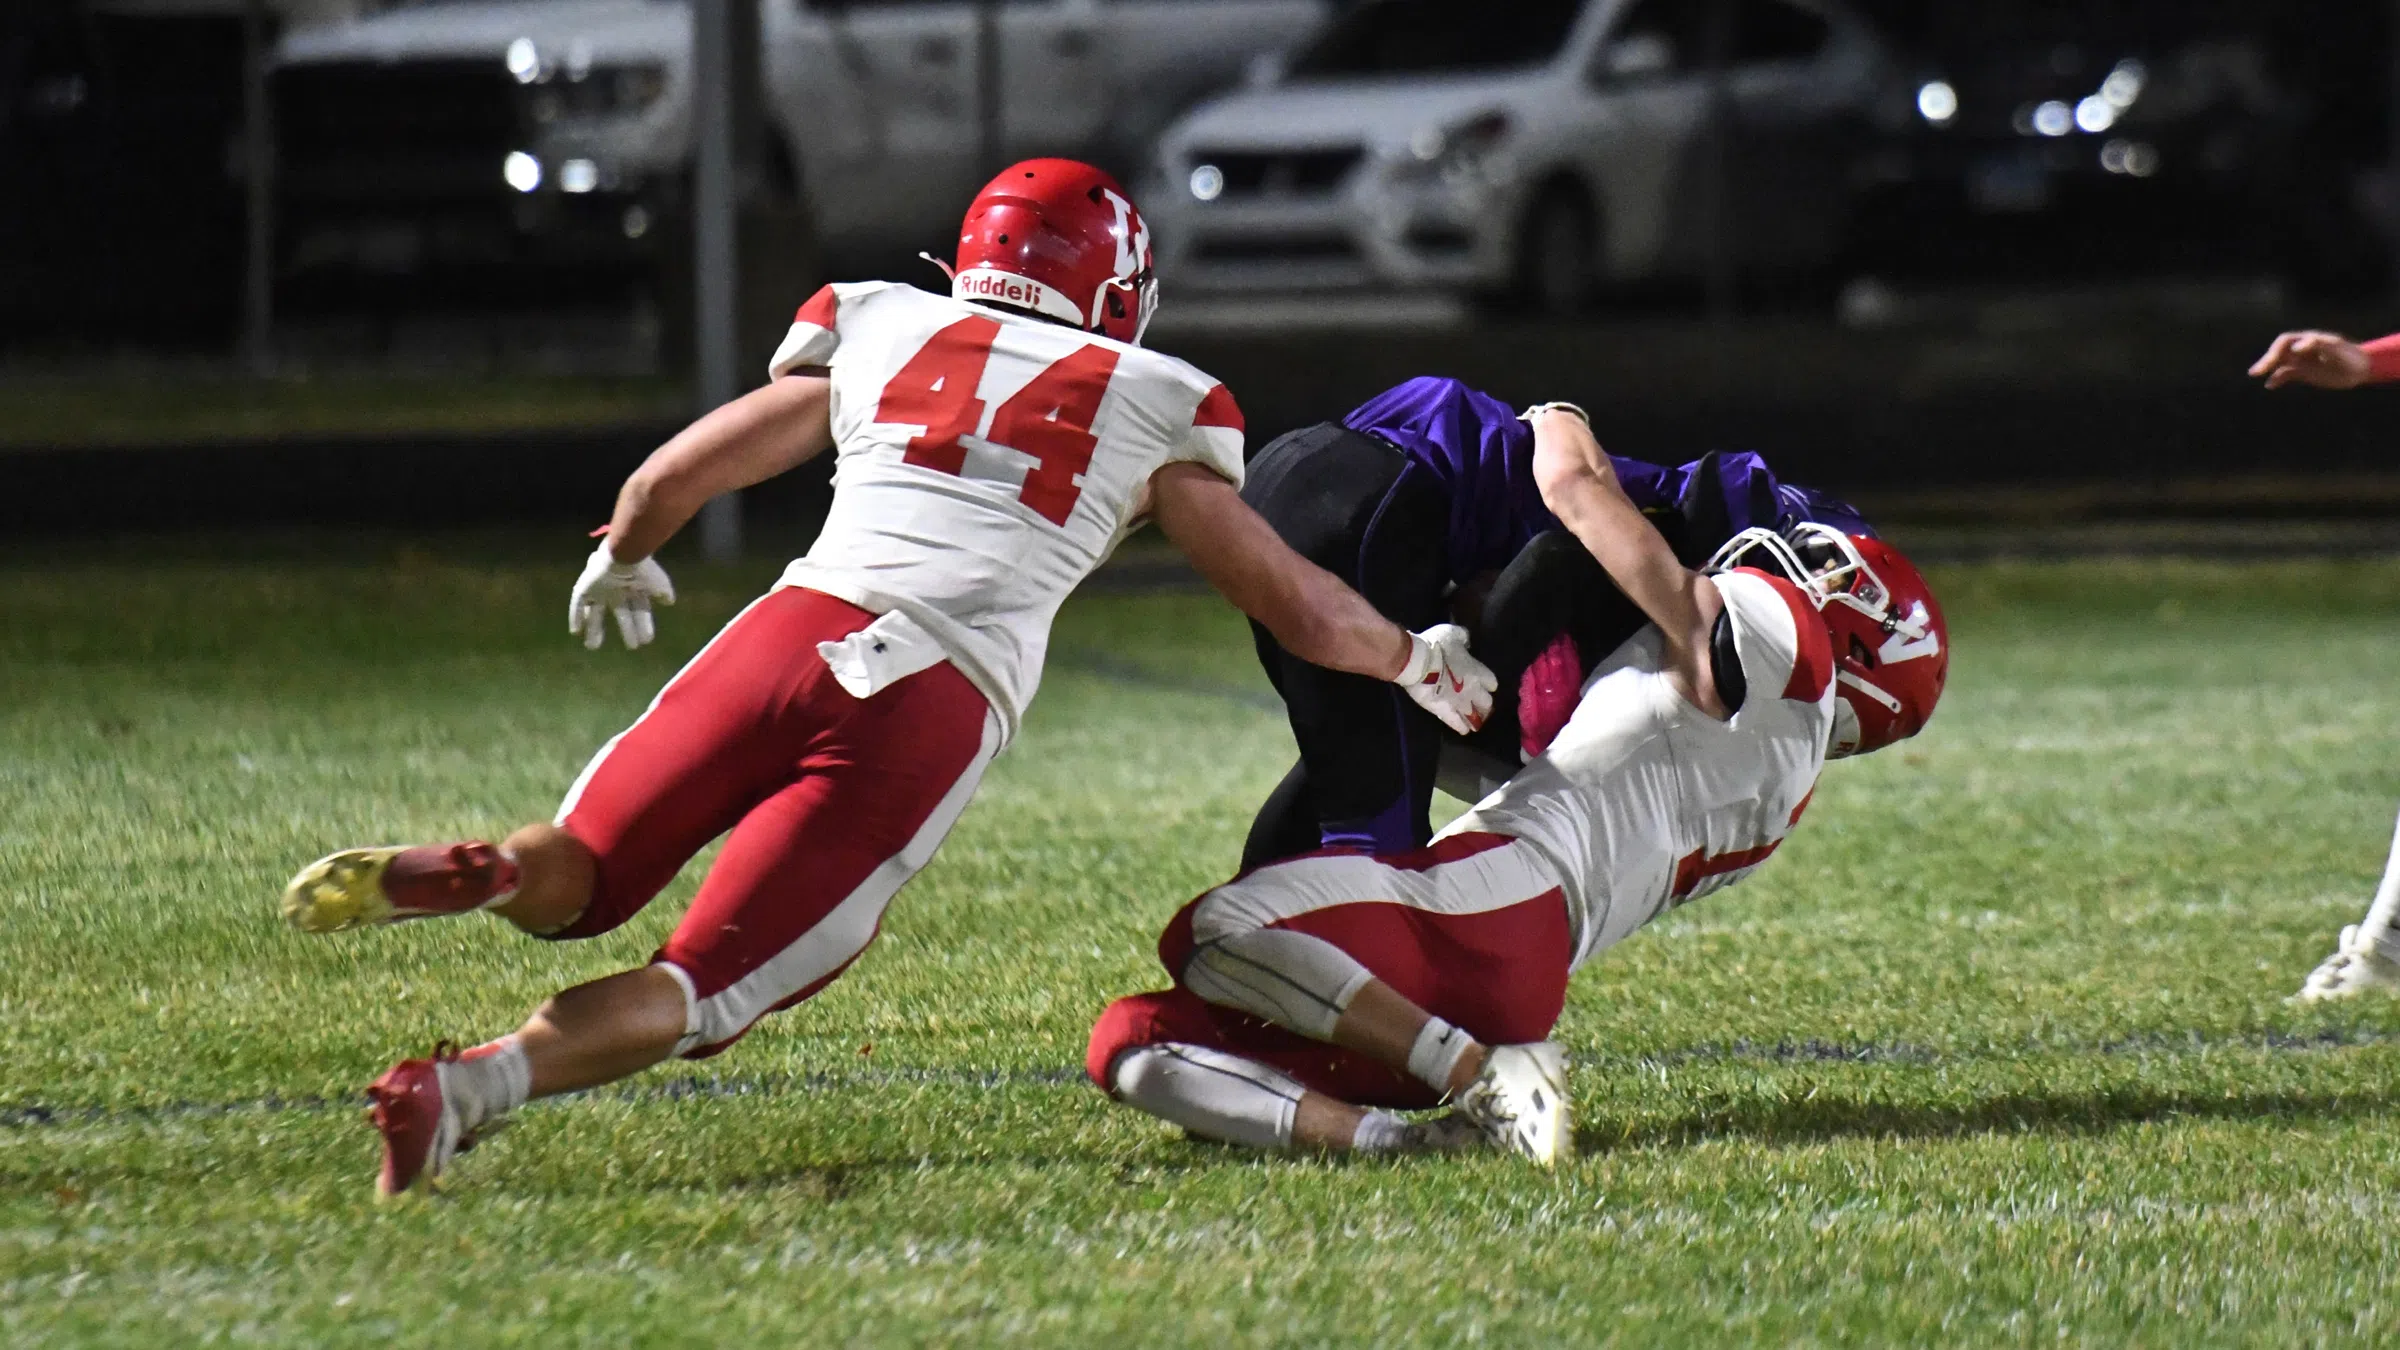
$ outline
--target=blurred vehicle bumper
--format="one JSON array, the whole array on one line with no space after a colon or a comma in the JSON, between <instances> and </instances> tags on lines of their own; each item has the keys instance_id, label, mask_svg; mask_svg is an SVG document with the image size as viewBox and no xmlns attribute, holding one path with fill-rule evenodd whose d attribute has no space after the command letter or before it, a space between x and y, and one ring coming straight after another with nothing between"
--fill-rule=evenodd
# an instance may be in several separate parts
<instances>
[{"instance_id":1,"label":"blurred vehicle bumper","mask_svg":"<svg viewBox=\"0 0 2400 1350\"><path fill-rule=\"evenodd\" d=\"M1158 233L1161 277L1168 286L1200 293L1279 290L1408 289L1483 289L1504 283L1510 268L1509 211L1498 209L1497 192L1483 185L1432 179L1413 181L1385 173L1359 146L1307 151L1198 151L1182 180L1154 184L1149 193L1151 219Z\"/></svg>"}]
</instances>

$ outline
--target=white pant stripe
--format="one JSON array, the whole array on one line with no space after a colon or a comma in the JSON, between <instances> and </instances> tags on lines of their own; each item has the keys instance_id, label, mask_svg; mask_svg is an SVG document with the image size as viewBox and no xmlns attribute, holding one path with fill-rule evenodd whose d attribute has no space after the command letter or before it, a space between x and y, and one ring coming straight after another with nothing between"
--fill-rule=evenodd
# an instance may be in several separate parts
<instances>
[{"instance_id":1,"label":"white pant stripe","mask_svg":"<svg viewBox=\"0 0 2400 1350\"><path fill-rule=\"evenodd\" d=\"M1517 840L1419 871L1398 868L1365 854L1302 858L1269 866L1207 893L1191 916L1194 941L1201 946L1313 911L1362 902L1389 902L1413 909L1453 915L1487 913L1520 903L1561 885L1554 868L1537 850Z\"/></svg>"},{"instance_id":2,"label":"white pant stripe","mask_svg":"<svg viewBox=\"0 0 2400 1350\"><path fill-rule=\"evenodd\" d=\"M870 872L864 881L813 927L738 982L695 1004L676 1053L732 1040L777 1003L829 975L861 952L874 936L879 919L898 890L926 864L961 815L1004 739L999 713L987 710L981 745L975 757L902 850Z\"/></svg>"}]
</instances>

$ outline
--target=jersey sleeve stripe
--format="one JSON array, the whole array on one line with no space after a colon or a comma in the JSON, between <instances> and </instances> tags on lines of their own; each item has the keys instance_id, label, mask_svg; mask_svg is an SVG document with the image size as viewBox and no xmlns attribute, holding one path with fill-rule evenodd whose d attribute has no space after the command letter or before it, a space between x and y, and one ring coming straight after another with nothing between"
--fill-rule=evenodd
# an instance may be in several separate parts
<instances>
[{"instance_id":1,"label":"jersey sleeve stripe","mask_svg":"<svg viewBox=\"0 0 2400 1350\"><path fill-rule=\"evenodd\" d=\"M797 367L827 365L838 345L838 294L831 284L822 287L798 310L794 322L770 362L769 373L771 379L780 377Z\"/></svg>"},{"instance_id":2,"label":"jersey sleeve stripe","mask_svg":"<svg viewBox=\"0 0 2400 1350\"><path fill-rule=\"evenodd\" d=\"M1211 388L1198 405L1193 420L1194 428L1226 428L1238 433L1246 430L1244 418L1237 404L1225 386L1221 382Z\"/></svg>"},{"instance_id":3,"label":"jersey sleeve stripe","mask_svg":"<svg viewBox=\"0 0 2400 1350\"><path fill-rule=\"evenodd\" d=\"M1782 694L1783 699L1814 703L1822 698L1831 680L1833 659L1829 634L1823 620L1796 585L1786 579L1758 569L1744 568L1736 570L1765 582L1789 610L1795 627L1795 643L1791 670Z\"/></svg>"},{"instance_id":4,"label":"jersey sleeve stripe","mask_svg":"<svg viewBox=\"0 0 2400 1350\"><path fill-rule=\"evenodd\" d=\"M835 327L838 299L833 286L828 284L823 286L800 307L794 319L795 325L810 325L829 330Z\"/></svg>"}]
</instances>

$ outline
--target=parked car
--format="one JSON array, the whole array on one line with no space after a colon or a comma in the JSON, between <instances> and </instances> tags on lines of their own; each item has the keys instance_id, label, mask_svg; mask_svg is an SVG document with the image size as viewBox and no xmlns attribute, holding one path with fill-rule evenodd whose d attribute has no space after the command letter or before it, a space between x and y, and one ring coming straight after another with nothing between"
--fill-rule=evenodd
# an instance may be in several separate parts
<instances>
[{"instance_id":1,"label":"parked car","mask_svg":"<svg viewBox=\"0 0 2400 1350\"><path fill-rule=\"evenodd\" d=\"M1988 281L2218 272L2279 273L2307 285L2348 291L2374 283L2385 253L2352 199L2357 160L2343 161L2341 128L2271 39L2271 14L2161 6L2098 12L2054 5L1995 15L1972 9L1934 11L1913 34L1883 150L1874 157L1857 239L1855 270L1885 277Z\"/></svg>"},{"instance_id":2,"label":"parked car","mask_svg":"<svg viewBox=\"0 0 2400 1350\"><path fill-rule=\"evenodd\" d=\"M1166 284L1199 289L1410 287L1519 291L1549 312L1578 308L1598 284L1700 275L1716 242L1746 271L1822 268L1839 252L1855 160L1867 142L1867 118L1886 79L1881 46L1863 22L1821 0L1521 0L1500 11L1443 0L1372 0L1346 14L1279 69L1192 111L1163 137L1149 194ZM1727 193L1720 213L1709 208L1717 184Z\"/></svg>"},{"instance_id":3,"label":"parked car","mask_svg":"<svg viewBox=\"0 0 2400 1350\"><path fill-rule=\"evenodd\" d=\"M274 75L287 275L383 275L413 289L439 274L473 287L526 284L547 270L641 269L661 245L659 228L679 219L692 154L690 12L680 0L447 0L294 31L281 43ZM769 192L804 199L829 263L853 271L944 242L982 173L977 5L970 0L765 0L761 7L762 97L768 125ZM1002 148L1007 155L1062 154L1130 167L1143 161L1158 130L1195 99L1240 78L1253 58L1303 40L1324 22L1325 0L1013 0L996 6Z\"/></svg>"}]
</instances>

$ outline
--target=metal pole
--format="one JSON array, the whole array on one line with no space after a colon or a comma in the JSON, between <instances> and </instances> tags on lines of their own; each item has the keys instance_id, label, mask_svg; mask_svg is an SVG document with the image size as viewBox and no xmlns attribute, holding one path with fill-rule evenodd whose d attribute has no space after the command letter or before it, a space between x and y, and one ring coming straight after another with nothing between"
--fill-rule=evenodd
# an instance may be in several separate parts
<instances>
[{"instance_id":1,"label":"metal pole","mask_svg":"<svg viewBox=\"0 0 2400 1350\"><path fill-rule=\"evenodd\" d=\"M697 400L702 413L727 403L740 394L737 321L738 201L734 69L733 0L693 0L694 118L697 146L693 217L697 379ZM713 562L738 558L743 541L739 493L726 493L705 504L699 521L703 554Z\"/></svg>"},{"instance_id":2,"label":"metal pole","mask_svg":"<svg viewBox=\"0 0 2400 1350\"><path fill-rule=\"evenodd\" d=\"M978 0L976 8L977 91L980 170L976 187L994 177L1007 165L1005 154L1000 18L998 0Z\"/></svg>"},{"instance_id":3,"label":"metal pole","mask_svg":"<svg viewBox=\"0 0 2400 1350\"><path fill-rule=\"evenodd\" d=\"M1729 62L1734 16L1732 0L1712 0L1708 17L1707 54L1707 186L1705 283L1706 309L1712 323L1721 327L1731 320L1735 304L1734 226L1735 212L1732 197L1732 153L1736 111L1730 89Z\"/></svg>"},{"instance_id":4,"label":"metal pole","mask_svg":"<svg viewBox=\"0 0 2400 1350\"><path fill-rule=\"evenodd\" d=\"M243 70L243 147L246 241L242 345L245 362L254 376L267 376L273 369L272 310L273 288L273 150L267 86L267 0L247 0L243 18L244 65Z\"/></svg>"},{"instance_id":5,"label":"metal pole","mask_svg":"<svg viewBox=\"0 0 2400 1350\"><path fill-rule=\"evenodd\" d=\"M2393 220L2394 199L2400 198L2400 0L2393 0L2387 10L2387 109L2386 194L2384 226L2390 252L2390 283L2396 298L2400 298L2400 220Z\"/></svg>"}]
</instances>

